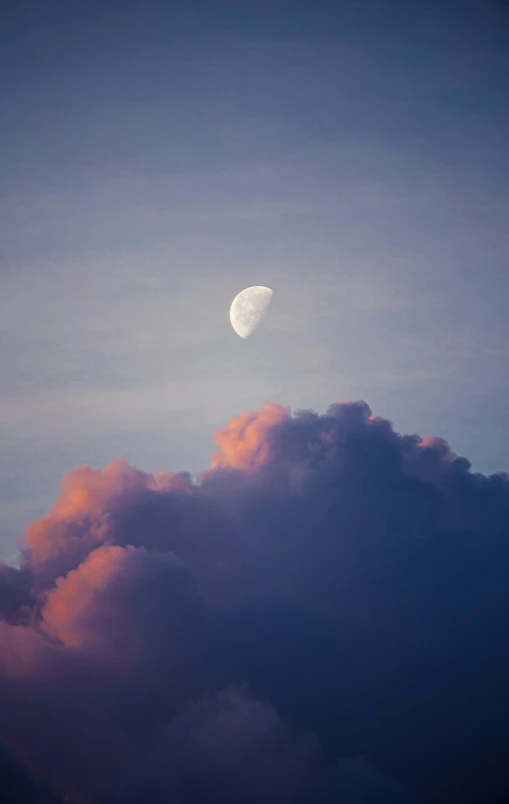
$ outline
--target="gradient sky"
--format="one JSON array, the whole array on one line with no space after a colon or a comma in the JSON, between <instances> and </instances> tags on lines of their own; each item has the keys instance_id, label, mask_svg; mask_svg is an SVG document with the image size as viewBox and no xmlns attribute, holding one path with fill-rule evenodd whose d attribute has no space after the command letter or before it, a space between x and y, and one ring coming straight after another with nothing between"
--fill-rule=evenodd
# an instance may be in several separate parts
<instances>
[{"instance_id":1,"label":"gradient sky","mask_svg":"<svg viewBox=\"0 0 509 804\"><path fill-rule=\"evenodd\" d=\"M390 417L399 431L443 436L480 471L508 470L507 263L508 7L498 0L338 0L331 2L174 3L127 0L119 2L17 0L3 16L1 28L0 363L0 558L15 555L26 525L54 504L61 474L84 462L98 467L121 455L148 471L205 468L214 449L213 431L242 409L257 409L265 400L322 411L334 400L365 398L376 413ZM235 336L228 321L229 304L238 291L249 284L266 284L276 291L267 319L249 342Z\"/></svg>"}]
</instances>

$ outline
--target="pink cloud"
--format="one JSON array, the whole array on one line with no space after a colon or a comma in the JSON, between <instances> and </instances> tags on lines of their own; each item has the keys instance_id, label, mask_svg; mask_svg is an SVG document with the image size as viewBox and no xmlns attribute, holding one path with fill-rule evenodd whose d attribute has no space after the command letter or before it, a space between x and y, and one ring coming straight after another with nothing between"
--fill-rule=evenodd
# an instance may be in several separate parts
<instances>
[{"instance_id":1,"label":"pink cloud","mask_svg":"<svg viewBox=\"0 0 509 804\"><path fill-rule=\"evenodd\" d=\"M216 442L220 449L212 457L211 464L213 468L222 467L229 467L248 470L254 469L270 462L273 457L271 449L270 430L279 424L288 420L290 416L290 410L271 402L266 402L260 412L246 412L232 418L230 422L224 430L216 430L215 435Z\"/></svg>"}]
</instances>

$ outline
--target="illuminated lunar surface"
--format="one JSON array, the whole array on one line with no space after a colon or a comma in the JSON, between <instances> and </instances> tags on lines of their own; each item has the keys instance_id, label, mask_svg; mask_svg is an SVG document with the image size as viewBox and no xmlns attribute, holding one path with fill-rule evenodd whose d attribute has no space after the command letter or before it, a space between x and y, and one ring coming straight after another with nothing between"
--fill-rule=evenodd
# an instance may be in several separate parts
<instances>
[{"instance_id":1,"label":"illuminated lunar surface","mask_svg":"<svg viewBox=\"0 0 509 804\"><path fill-rule=\"evenodd\" d=\"M230 318L231 324L234 330L241 338L246 339L257 329L271 301L273 294L273 290L267 287L261 286L252 286L241 291L234 299L231 305L230 312Z\"/></svg>"}]
</instances>

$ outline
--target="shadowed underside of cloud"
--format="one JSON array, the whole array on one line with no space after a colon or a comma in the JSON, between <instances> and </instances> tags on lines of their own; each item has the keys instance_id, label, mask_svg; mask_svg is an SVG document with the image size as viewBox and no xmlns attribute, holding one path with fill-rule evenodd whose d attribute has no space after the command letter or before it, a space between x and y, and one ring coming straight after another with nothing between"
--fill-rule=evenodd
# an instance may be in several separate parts
<instances>
[{"instance_id":1,"label":"shadowed underside of cloud","mask_svg":"<svg viewBox=\"0 0 509 804\"><path fill-rule=\"evenodd\" d=\"M59 795L78 804L268 802L496 802L509 791L508 598L509 477L478 475L439 438L400 435L363 402L333 404L323 416L308 410L295 414L273 403L234 418L215 438L219 449L198 483L185 473L146 474L119 460L99 471L83 466L64 478L61 497L52 512L29 527L19 570L0 566L0 741L6 752L0 759L0 792L10 802L58 801Z\"/></svg>"}]
</instances>

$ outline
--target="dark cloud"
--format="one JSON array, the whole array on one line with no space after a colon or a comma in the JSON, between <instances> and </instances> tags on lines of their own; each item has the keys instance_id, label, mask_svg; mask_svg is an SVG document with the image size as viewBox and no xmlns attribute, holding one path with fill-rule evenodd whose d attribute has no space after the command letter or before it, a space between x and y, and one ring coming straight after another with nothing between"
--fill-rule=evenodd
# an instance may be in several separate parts
<instances>
[{"instance_id":1,"label":"dark cloud","mask_svg":"<svg viewBox=\"0 0 509 804\"><path fill-rule=\"evenodd\" d=\"M26 767L15 761L0 745L0 801L10 804L64 804L63 799L55 794L45 785L37 783Z\"/></svg>"},{"instance_id":2,"label":"dark cloud","mask_svg":"<svg viewBox=\"0 0 509 804\"><path fill-rule=\"evenodd\" d=\"M333 404L323 416L307 410L297 414L270 402L259 412L242 414L215 436L219 449L198 484L186 473L145 474L119 460L100 471L82 467L64 478L61 498L52 512L29 528L20 570L0 567L0 736L11 756L43 784L78 804L256 802L476 802L495 801L509 791L508 596L509 477L479 475L440 438L400 435L363 402Z\"/></svg>"},{"instance_id":3,"label":"dark cloud","mask_svg":"<svg viewBox=\"0 0 509 804\"><path fill-rule=\"evenodd\" d=\"M0 561L0 620L5 620L11 622L21 622L25 616L29 616L31 607L35 604L35 600L30 591L32 581L32 577L31 573L27 571L21 572L13 567Z\"/></svg>"}]
</instances>

